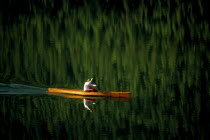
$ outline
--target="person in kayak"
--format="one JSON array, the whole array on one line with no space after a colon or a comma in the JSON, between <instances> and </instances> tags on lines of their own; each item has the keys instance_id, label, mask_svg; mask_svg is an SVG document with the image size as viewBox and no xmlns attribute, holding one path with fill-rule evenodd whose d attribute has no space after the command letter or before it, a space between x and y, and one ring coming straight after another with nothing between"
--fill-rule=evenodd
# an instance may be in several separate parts
<instances>
[{"instance_id":1,"label":"person in kayak","mask_svg":"<svg viewBox=\"0 0 210 140\"><path fill-rule=\"evenodd\" d=\"M89 88L92 86L96 87L97 85L91 83L93 79L92 77L90 81L89 78L86 83L85 81L84 87L84 91L89 92L96 92L98 91L94 88Z\"/></svg>"}]
</instances>

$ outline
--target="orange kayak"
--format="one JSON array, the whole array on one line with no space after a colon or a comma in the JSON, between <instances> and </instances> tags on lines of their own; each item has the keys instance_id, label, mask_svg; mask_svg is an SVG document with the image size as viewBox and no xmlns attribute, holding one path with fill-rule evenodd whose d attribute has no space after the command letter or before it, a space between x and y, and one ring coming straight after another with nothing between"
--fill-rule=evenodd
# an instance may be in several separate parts
<instances>
[{"instance_id":1,"label":"orange kayak","mask_svg":"<svg viewBox=\"0 0 210 140\"><path fill-rule=\"evenodd\" d=\"M102 91L98 92L86 92L82 90L77 89L73 89L57 88L48 88L48 92L53 93L63 93L76 95L91 96L99 96L114 97L122 97L127 98L125 97L129 98L131 95L131 93L129 92L109 92L105 91L101 92Z\"/></svg>"}]
</instances>

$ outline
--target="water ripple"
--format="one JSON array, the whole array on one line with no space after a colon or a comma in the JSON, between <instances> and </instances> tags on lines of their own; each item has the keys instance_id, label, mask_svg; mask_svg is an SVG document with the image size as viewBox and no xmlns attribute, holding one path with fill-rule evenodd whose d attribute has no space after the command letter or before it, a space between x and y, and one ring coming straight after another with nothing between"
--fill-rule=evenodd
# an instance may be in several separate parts
<instances>
[{"instance_id":1,"label":"water ripple","mask_svg":"<svg viewBox=\"0 0 210 140\"><path fill-rule=\"evenodd\" d=\"M16 84L14 83L10 84L0 83L0 94L45 94L47 90L48 89L44 88L32 86L21 84Z\"/></svg>"}]
</instances>

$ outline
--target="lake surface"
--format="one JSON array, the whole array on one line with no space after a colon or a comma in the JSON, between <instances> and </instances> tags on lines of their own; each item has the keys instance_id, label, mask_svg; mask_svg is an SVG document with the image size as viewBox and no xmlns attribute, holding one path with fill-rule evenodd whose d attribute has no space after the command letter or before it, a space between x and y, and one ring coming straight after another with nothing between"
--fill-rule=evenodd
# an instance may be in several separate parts
<instances>
[{"instance_id":1,"label":"lake surface","mask_svg":"<svg viewBox=\"0 0 210 140\"><path fill-rule=\"evenodd\" d=\"M50 0L38 1L34 0L28 1L23 1L10 1L0 5L0 88L0 135L6 139L13 139L18 138L29 139L210 139L209 131L210 127L210 84L209 80L210 62L210 40L209 15L210 11L205 0L193 1L189 0L185 2L177 1L164 2L166 1L148 2L143 0L138 2L116 1L103 0L99 3L92 1L88 3L84 1L54 1ZM47 92L47 87L53 87L77 89L82 89L84 82L93 77L93 83L98 84L97 89L101 91L128 91L132 93L130 99L108 98L98 98L93 101L97 104L90 105L88 110L84 105L84 99L65 95L52 94Z\"/></svg>"}]
</instances>

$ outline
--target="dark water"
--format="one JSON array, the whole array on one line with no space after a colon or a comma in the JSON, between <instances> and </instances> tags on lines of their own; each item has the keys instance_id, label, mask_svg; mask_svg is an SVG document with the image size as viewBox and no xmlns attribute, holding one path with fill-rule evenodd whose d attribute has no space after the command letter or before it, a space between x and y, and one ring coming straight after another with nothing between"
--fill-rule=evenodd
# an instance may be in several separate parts
<instances>
[{"instance_id":1,"label":"dark water","mask_svg":"<svg viewBox=\"0 0 210 140\"><path fill-rule=\"evenodd\" d=\"M32 0L30 1L23 0L19 1L11 1L0 4L0 113L0 135L8 139L14 139L18 137L22 139L148 139L209 139L210 121L210 93L209 89L210 51L209 8L206 0L170 1L131 1L103 0L99 3L92 1L88 3L84 1ZM130 100L100 98L95 100L95 104L90 106L91 112L84 107L83 99L77 99L61 95L52 95L47 92L47 87L56 87L82 89L85 81L93 76L97 89L107 91L129 91L133 94Z\"/></svg>"}]
</instances>

